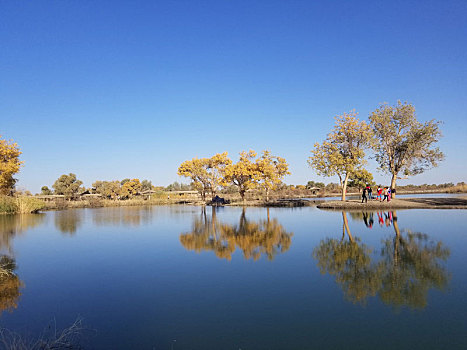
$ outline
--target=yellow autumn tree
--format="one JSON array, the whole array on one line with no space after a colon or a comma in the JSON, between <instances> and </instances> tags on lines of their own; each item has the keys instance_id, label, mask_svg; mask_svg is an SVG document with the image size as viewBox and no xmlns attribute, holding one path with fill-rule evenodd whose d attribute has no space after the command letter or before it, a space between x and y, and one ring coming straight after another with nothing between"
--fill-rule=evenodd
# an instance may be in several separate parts
<instances>
[{"instance_id":1,"label":"yellow autumn tree","mask_svg":"<svg viewBox=\"0 0 467 350\"><path fill-rule=\"evenodd\" d=\"M191 179L194 186L200 193L204 202L206 195L207 190L208 192L209 186L207 170L205 166L206 162L206 158L193 158L192 160L188 160L183 162L179 167L177 173L180 177L181 176L187 177Z\"/></svg>"},{"instance_id":2,"label":"yellow autumn tree","mask_svg":"<svg viewBox=\"0 0 467 350\"><path fill-rule=\"evenodd\" d=\"M118 198L121 194L121 186L120 181L116 180L114 181L97 181L92 184L93 190L95 193L100 194L105 198L114 200Z\"/></svg>"},{"instance_id":3,"label":"yellow autumn tree","mask_svg":"<svg viewBox=\"0 0 467 350\"><path fill-rule=\"evenodd\" d=\"M290 173L288 170L288 165L285 160L286 159L280 157L271 155L270 151L266 150L262 153L261 157L256 160L257 172L257 178L259 186L265 190L266 197L266 201L269 201L269 194L271 190L275 190L279 184L281 184L284 177Z\"/></svg>"},{"instance_id":4,"label":"yellow autumn tree","mask_svg":"<svg viewBox=\"0 0 467 350\"><path fill-rule=\"evenodd\" d=\"M121 197L124 198L128 199L132 198L141 191L142 187L142 185L139 179L132 179L130 180L125 182L121 188L120 193L121 193Z\"/></svg>"},{"instance_id":5,"label":"yellow autumn tree","mask_svg":"<svg viewBox=\"0 0 467 350\"><path fill-rule=\"evenodd\" d=\"M192 160L188 160L184 162L179 166L177 174L191 179L195 188L200 192L203 200L206 200L206 192L211 192L212 197L214 197L217 190L223 180L225 168L232 163L228 156L228 152L223 152L225 153L217 154L210 158L193 158Z\"/></svg>"},{"instance_id":6,"label":"yellow autumn tree","mask_svg":"<svg viewBox=\"0 0 467 350\"><path fill-rule=\"evenodd\" d=\"M226 167L232 164L232 161L228 157L228 152L222 152L224 153L216 154L212 157L208 159L206 168L208 177L209 187L211 194L211 196L213 199L215 195L223 180Z\"/></svg>"},{"instance_id":7,"label":"yellow autumn tree","mask_svg":"<svg viewBox=\"0 0 467 350\"><path fill-rule=\"evenodd\" d=\"M246 191L250 189L255 188L257 184L257 180L259 176L258 167L254 160L257 155L255 151L251 150L247 152L246 151L240 152L240 157L238 162L234 164L232 163L225 167L224 172L224 177L221 185L227 186L231 184L236 185L243 202L245 199L245 195Z\"/></svg>"},{"instance_id":8,"label":"yellow autumn tree","mask_svg":"<svg viewBox=\"0 0 467 350\"><path fill-rule=\"evenodd\" d=\"M369 127L365 121L361 121L356 117L357 113L354 111L335 117L335 125L333 129L322 144L316 143L308 160L309 165L315 170L318 175L328 177L336 175L339 177L340 184L342 191L342 200L345 201L347 185L349 178L354 174L361 172L362 168L366 163L364 150L369 146L369 141L371 137L371 132Z\"/></svg>"},{"instance_id":9,"label":"yellow autumn tree","mask_svg":"<svg viewBox=\"0 0 467 350\"><path fill-rule=\"evenodd\" d=\"M16 143L2 139L0 134L0 194L8 195L12 194L13 189L16 181L13 177L19 170L23 162L19 160L19 157L22 153Z\"/></svg>"}]
</instances>

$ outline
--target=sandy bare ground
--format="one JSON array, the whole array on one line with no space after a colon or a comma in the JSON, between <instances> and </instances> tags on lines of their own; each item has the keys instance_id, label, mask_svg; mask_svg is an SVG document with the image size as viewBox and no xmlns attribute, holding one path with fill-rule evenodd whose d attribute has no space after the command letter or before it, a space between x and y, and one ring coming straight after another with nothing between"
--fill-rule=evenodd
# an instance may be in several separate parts
<instances>
[{"instance_id":1,"label":"sandy bare ground","mask_svg":"<svg viewBox=\"0 0 467 350\"><path fill-rule=\"evenodd\" d=\"M449 198L414 198L394 199L389 202L381 202L377 200L370 200L366 203L361 203L361 200L349 200L344 202L340 201L329 201L318 204L317 207L323 209L347 209L351 210L372 209L382 209L380 210L389 209L467 209L467 196L463 197Z\"/></svg>"}]
</instances>

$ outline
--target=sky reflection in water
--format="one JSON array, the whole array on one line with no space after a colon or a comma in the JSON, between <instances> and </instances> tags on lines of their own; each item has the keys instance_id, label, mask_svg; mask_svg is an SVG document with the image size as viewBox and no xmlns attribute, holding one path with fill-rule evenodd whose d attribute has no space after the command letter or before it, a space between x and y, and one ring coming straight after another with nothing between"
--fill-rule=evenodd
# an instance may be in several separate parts
<instances>
[{"instance_id":1,"label":"sky reflection in water","mask_svg":"<svg viewBox=\"0 0 467 350\"><path fill-rule=\"evenodd\" d=\"M465 273L467 239L463 225L467 215L462 210L410 210L394 212L326 212L311 208L290 209L278 208L220 208L215 211L208 207L138 207L71 210L38 215L0 216L0 289L1 327L38 333L55 316L59 325L69 325L79 315L97 332L88 342L94 348L152 347L170 349L175 338L177 348L264 348L272 349L321 347L372 348L437 348L442 347L461 348L467 344L466 328ZM350 324L357 328L348 333Z\"/></svg>"}]
</instances>

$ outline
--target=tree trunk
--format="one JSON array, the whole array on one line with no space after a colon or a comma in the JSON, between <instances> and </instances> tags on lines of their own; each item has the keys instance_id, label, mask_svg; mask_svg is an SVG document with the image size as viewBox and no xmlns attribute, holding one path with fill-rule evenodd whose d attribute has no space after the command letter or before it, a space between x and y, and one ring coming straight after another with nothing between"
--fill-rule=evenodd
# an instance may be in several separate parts
<instances>
[{"instance_id":1,"label":"tree trunk","mask_svg":"<svg viewBox=\"0 0 467 350\"><path fill-rule=\"evenodd\" d=\"M348 222L347 217L345 212L343 210L342 214L343 218L344 227L347 232L350 241L353 242L353 238L350 231L348 224Z\"/></svg>"},{"instance_id":2,"label":"tree trunk","mask_svg":"<svg viewBox=\"0 0 467 350\"><path fill-rule=\"evenodd\" d=\"M397 174L393 174L392 176L391 183L391 198L395 198L396 197L396 193L394 192L393 194L393 190L395 190L396 186L396 184Z\"/></svg>"},{"instance_id":3,"label":"tree trunk","mask_svg":"<svg viewBox=\"0 0 467 350\"><path fill-rule=\"evenodd\" d=\"M266 187L266 202L270 201L269 200L269 188Z\"/></svg>"},{"instance_id":4,"label":"tree trunk","mask_svg":"<svg viewBox=\"0 0 467 350\"><path fill-rule=\"evenodd\" d=\"M346 189L349 176L348 172L345 177L344 181L342 185L342 201L345 201L346 199Z\"/></svg>"},{"instance_id":5,"label":"tree trunk","mask_svg":"<svg viewBox=\"0 0 467 350\"><path fill-rule=\"evenodd\" d=\"M245 203L245 192L244 190L240 190L239 192L241 196L242 202Z\"/></svg>"},{"instance_id":6,"label":"tree trunk","mask_svg":"<svg viewBox=\"0 0 467 350\"><path fill-rule=\"evenodd\" d=\"M216 196L216 191L211 188L211 201L214 200L215 194Z\"/></svg>"},{"instance_id":7,"label":"tree trunk","mask_svg":"<svg viewBox=\"0 0 467 350\"><path fill-rule=\"evenodd\" d=\"M396 235L396 236L399 240L401 236L399 226L398 227L397 212L395 211L394 210L392 214L393 218L393 225Z\"/></svg>"}]
</instances>

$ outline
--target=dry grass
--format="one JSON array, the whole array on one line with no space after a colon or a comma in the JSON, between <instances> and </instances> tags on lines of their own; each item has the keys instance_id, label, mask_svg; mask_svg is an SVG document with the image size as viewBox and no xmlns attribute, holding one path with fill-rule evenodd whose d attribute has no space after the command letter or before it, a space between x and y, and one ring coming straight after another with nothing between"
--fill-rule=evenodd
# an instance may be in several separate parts
<instances>
[{"instance_id":1,"label":"dry grass","mask_svg":"<svg viewBox=\"0 0 467 350\"><path fill-rule=\"evenodd\" d=\"M458 185L451 187L445 191L448 193L467 193L467 184L461 184L463 185Z\"/></svg>"},{"instance_id":2,"label":"dry grass","mask_svg":"<svg viewBox=\"0 0 467 350\"><path fill-rule=\"evenodd\" d=\"M80 337L82 336L85 329L81 318L77 318L77 320L70 326L60 331L57 330L57 329L55 320L53 326L48 328L51 329L47 332L44 331L37 339L27 339L20 335L14 332L4 328L0 330L0 340L1 348L12 350L42 350L75 349L79 349L83 348L79 344Z\"/></svg>"},{"instance_id":3,"label":"dry grass","mask_svg":"<svg viewBox=\"0 0 467 350\"><path fill-rule=\"evenodd\" d=\"M20 197L16 198L17 212L18 213L23 213L21 214L30 213L35 213L44 208L46 204L42 201L38 199L33 197L23 196L24 197Z\"/></svg>"},{"instance_id":4,"label":"dry grass","mask_svg":"<svg viewBox=\"0 0 467 350\"><path fill-rule=\"evenodd\" d=\"M28 196L21 196L16 198L7 196L0 196L0 214L18 214L35 213L44 208L45 208L45 203L42 201L36 198Z\"/></svg>"}]
</instances>

